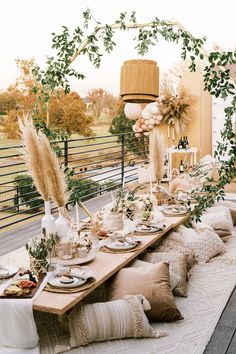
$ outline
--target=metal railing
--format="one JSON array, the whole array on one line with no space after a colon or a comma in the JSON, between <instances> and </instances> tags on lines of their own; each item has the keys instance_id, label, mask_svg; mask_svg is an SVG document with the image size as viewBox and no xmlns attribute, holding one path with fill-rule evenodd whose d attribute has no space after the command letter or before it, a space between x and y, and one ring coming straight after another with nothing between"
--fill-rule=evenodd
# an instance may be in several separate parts
<instances>
[{"instance_id":1,"label":"metal railing","mask_svg":"<svg viewBox=\"0 0 236 354\"><path fill-rule=\"evenodd\" d=\"M98 136L89 138L83 138L57 141L52 143L60 147L61 153L60 159L62 164L66 167L70 167L74 172L73 178L77 181L77 189L80 195L82 201L98 196L105 192L119 188L124 183L134 183L137 179L137 165L146 163L147 157L147 144L143 144L136 140L133 133L123 133L124 134ZM0 147L0 229L25 221L43 213L43 202L35 189L29 176L20 151L21 146L14 146ZM57 209L52 206L52 210Z\"/></svg>"}]
</instances>

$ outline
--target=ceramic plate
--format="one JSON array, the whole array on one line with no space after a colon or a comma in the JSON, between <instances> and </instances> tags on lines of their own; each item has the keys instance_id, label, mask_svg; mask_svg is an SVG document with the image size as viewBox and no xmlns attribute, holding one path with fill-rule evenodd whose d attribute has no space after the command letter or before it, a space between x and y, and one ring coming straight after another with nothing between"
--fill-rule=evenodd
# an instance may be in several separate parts
<instances>
[{"instance_id":1,"label":"ceramic plate","mask_svg":"<svg viewBox=\"0 0 236 354\"><path fill-rule=\"evenodd\" d=\"M122 243L124 244L116 244L115 242L109 241L111 242L106 243L105 247L109 248L107 249L116 250L127 250L135 248L137 246L136 242L135 244L130 244L127 242Z\"/></svg>"},{"instance_id":2,"label":"ceramic plate","mask_svg":"<svg viewBox=\"0 0 236 354\"><path fill-rule=\"evenodd\" d=\"M61 283L60 281L60 277L54 276L56 277L51 277L48 281L49 284L54 287L59 288L71 288L78 287L86 283L87 279L77 278L78 277L73 277L74 281L73 283Z\"/></svg>"},{"instance_id":3,"label":"ceramic plate","mask_svg":"<svg viewBox=\"0 0 236 354\"><path fill-rule=\"evenodd\" d=\"M96 257L96 253L94 252L89 252L89 253L86 257L80 258L79 257L70 259L68 260L64 260L57 257L53 257L51 260L51 263L55 263L58 264L71 266L72 265L79 265L87 263L91 261Z\"/></svg>"},{"instance_id":4,"label":"ceramic plate","mask_svg":"<svg viewBox=\"0 0 236 354\"><path fill-rule=\"evenodd\" d=\"M20 267L11 266L9 267L0 268L0 279L5 279L9 278L13 276L18 272L19 268Z\"/></svg>"},{"instance_id":5,"label":"ceramic plate","mask_svg":"<svg viewBox=\"0 0 236 354\"><path fill-rule=\"evenodd\" d=\"M188 211L187 210L185 207L177 206L178 207L174 206L171 206L164 208L162 212L167 216L179 216L187 214Z\"/></svg>"},{"instance_id":6,"label":"ceramic plate","mask_svg":"<svg viewBox=\"0 0 236 354\"><path fill-rule=\"evenodd\" d=\"M150 225L148 226L142 224L138 224L140 225L137 225L135 232L148 234L149 233L153 233L162 231L164 228L165 227L161 225L161 226Z\"/></svg>"}]
</instances>

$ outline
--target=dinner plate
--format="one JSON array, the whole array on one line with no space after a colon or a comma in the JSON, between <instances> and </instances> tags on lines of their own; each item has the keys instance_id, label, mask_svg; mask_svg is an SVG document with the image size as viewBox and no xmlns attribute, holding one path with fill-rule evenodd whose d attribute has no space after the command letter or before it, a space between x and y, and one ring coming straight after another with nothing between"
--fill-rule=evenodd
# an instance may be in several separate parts
<instances>
[{"instance_id":1,"label":"dinner plate","mask_svg":"<svg viewBox=\"0 0 236 354\"><path fill-rule=\"evenodd\" d=\"M136 227L135 232L149 234L149 233L153 233L163 231L164 227L164 224L163 226L147 225L147 226L142 224L138 224ZM143 227L145 226L146 228Z\"/></svg>"},{"instance_id":2,"label":"dinner plate","mask_svg":"<svg viewBox=\"0 0 236 354\"><path fill-rule=\"evenodd\" d=\"M49 278L48 283L52 286L58 288L71 288L78 287L86 283L87 279L80 278L74 277L73 276L74 282L72 283L61 283L60 281L60 277L56 276Z\"/></svg>"},{"instance_id":3,"label":"dinner plate","mask_svg":"<svg viewBox=\"0 0 236 354\"><path fill-rule=\"evenodd\" d=\"M5 279L9 278L13 276L18 272L19 268L19 267L14 266L10 266L8 267L0 268L0 275L0 279ZM2 271L1 273L2 269L4 269L5 272L3 273ZM5 273L5 276L4 274Z\"/></svg>"},{"instance_id":4,"label":"dinner plate","mask_svg":"<svg viewBox=\"0 0 236 354\"><path fill-rule=\"evenodd\" d=\"M60 259L59 257L54 257L51 259L51 263L55 263L58 264L71 266L72 265L79 265L87 263L91 261L96 257L96 253L94 252L89 252L87 256L82 258L80 257L78 257L67 260Z\"/></svg>"},{"instance_id":5,"label":"dinner plate","mask_svg":"<svg viewBox=\"0 0 236 354\"><path fill-rule=\"evenodd\" d=\"M109 241L111 242L106 243L105 247L109 248L107 249L116 250L127 250L135 248L137 245L137 243L133 244L127 243L129 242L125 242L122 244L116 244L115 242Z\"/></svg>"},{"instance_id":6,"label":"dinner plate","mask_svg":"<svg viewBox=\"0 0 236 354\"><path fill-rule=\"evenodd\" d=\"M162 212L163 212L164 215L169 216L177 216L186 215L188 212L186 208L184 207L180 207L171 206L164 208Z\"/></svg>"}]
</instances>

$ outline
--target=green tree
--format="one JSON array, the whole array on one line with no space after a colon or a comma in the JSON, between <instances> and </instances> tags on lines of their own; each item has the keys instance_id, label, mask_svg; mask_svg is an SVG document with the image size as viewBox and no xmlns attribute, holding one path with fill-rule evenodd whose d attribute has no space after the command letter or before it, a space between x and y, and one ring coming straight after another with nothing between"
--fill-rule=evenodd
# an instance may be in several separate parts
<instances>
[{"instance_id":1,"label":"green tree","mask_svg":"<svg viewBox=\"0 0 236 354\"><path fill-rule=\"evenodd\" d=\"M147 156L148 150L148 138L143 135L142 137L137 139L134 135L133 133L133 129L134 121L127 119L127 118L124 113L124 106L123 104L120 108L119 114L113 118L110 126L109 131L111 134L115 134L128 133L124 135L124 143L127 149L127 151L132 151L135 155L140 156ZM118 135L118 141L120 142L122 141L122 137Z\"/></svg>"}]
</instances>

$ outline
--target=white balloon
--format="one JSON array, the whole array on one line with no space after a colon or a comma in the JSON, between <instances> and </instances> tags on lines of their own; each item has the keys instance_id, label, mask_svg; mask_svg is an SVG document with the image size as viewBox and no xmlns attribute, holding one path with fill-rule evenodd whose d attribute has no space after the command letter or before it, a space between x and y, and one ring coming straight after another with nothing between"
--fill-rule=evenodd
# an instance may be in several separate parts
<instances>
[{"instance_id":1,"label":"white balloon","mask_svg":"<svg viewBox=\"0 0 236 354\"><path fill-rule=\"evenodd\" d=\"M153 114L157 114L159 110L158 107L157 103L156 102L153 104L151 104L150 108L150 112Z\"/></svg>"},{"instance_id":2,"label":"white balloon","mask_svg":"<svg viewBox=\"0 0 236 354\"><path fill-rule=\"evenodd\" d=\"M149 123L150 125L154 125L155 121L152 117L149 121Z\"/></svg>"},{"instance_id":3,"label":"white balloon","mask_svg":"<svg viewBox=\"0 0 236 354\"><path fill-rule=\"evenodd\" d=\"M145 125L148 125L149 124L149 120L145 120Z\"/></svg>"},{"instance_id":4,"label":"white balloon","mask_svg":"<svg viewBox=\"0 0 236 354\"><path fill-rule=\"evenodd\" d=\"M152 104L147 104L144 109L145 109L151 113L152 106L150 105Z\"/></svg>"},{"instance_id":5,"label":"white balloon","mask_svg":"<svg viewBox=\"0 0 236 354\"><path fill-rule=\"evenodd\" d=\"M145 107L142 112L142 117L146 120L148 120L152 118L152 115Z\"/></svg>"},{"instance_id":6,"label":"white balloon","mask_svg":"<svg viewBox=\"0 0 236 354\"><path fill-rule=\"evenodd\" d=\"M139 127L135 124L135 126L134 124L132 128L134 132L137 132Z\"/></svg>"},{"instance_id":7,"label":"white balloon","mask_svg":"<svg viewBox=\"0 0 236 354\"><path fill-rule=\"evenodd\" d=\"M138 138L142 136L143 135L139 133L135 133L135 137Z\"/></svg>"},{"instance_id":8,"label":"white balloon","mask_svg":"<svg viewBox=\"0 0 236 354\"><path fill-rule=\"evenodd\" d=\"M142 126L141 124L141 127L144 131L147 130L147 125L143 124Z\"/></svg>"},{"instance_id":9,"label":"white balloon","mask_svg":"<svg viewBox=\"0 0 236 354\"><path fill-rule=\"evenodd\" d=\"M148 126L149 130L152 130L154 126L152 125L150 125Z\"/></svg>"},{"instance_id":10,"label":"white balloon","mask_svg":"<svg viewBox=\"0 0 236 354\"><path fill-rule=\"evenodd\" d=\"M128 119L135 120L141 117L142 112L142 108L140 104L134 103L128 103L125 105L124 112L125 114Z\"/></svg>"},{"instance_id":11,"label":"white balloon","mask_svg":"<svg viewBox=\"0 0 236 354\"><path fill-rule=\"evenodd\" d=\"M161 121L163 117L160 115L159 115L156 117L159 122Z\"/></svg>"}]
</instances>

